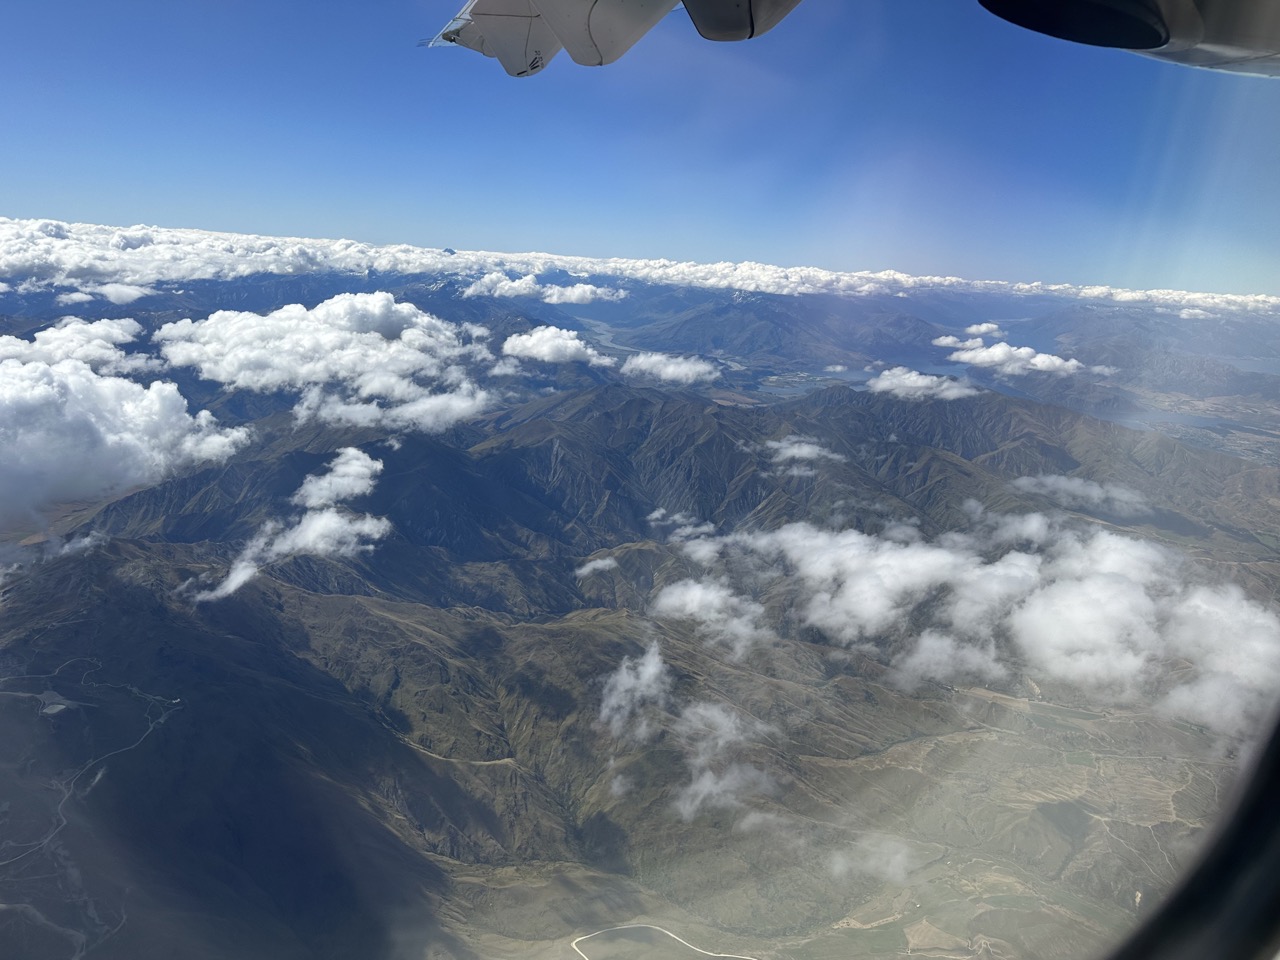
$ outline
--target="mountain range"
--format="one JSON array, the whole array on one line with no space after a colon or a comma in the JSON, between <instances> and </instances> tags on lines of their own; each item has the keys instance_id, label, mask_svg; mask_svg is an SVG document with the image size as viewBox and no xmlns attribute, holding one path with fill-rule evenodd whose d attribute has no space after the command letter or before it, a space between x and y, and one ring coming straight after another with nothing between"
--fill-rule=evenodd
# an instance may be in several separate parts
<instances>
[{"instance_id":1,"label":"mountain range","mask_svg":"<svg viewBox=\"0 0 1280 960\"><path fill-rule=\"evenodd\" d=\"M153 279L127 304L11 271L0 299L0 373L60 385L62 405L33 390L0 406L0 432L15 458L0 473L9 502L0 606L0 948L12 958L563 958L574 938L629 922L654 923L709 951L765 958L893 956L1075 957L1100 951L1153 906L1193 859L1265 718L1280 669L1280 523L1273 371L1239 365L1274 353L1274 324L1256 308L1224 307L1212 321L1162 302L1080 303L1078 294L958 288L785 293L661 282L569 264L492 279L492 270L252 272L239 277ZM641 946L600 944L598 956L641 956ZM95 388L92 416L68 400ZM117 396L125 429L103 424Z\"/></svg>"}]
</instances>

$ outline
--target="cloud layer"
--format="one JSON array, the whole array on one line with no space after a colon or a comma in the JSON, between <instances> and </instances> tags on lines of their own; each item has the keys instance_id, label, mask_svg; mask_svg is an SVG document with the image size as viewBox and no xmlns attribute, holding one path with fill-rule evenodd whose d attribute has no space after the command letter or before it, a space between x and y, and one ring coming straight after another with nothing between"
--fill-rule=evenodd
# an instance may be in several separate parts
<instances>
[{"instance_id":1,"label":"cloud layer","mask_svg":"<svg viewBox=\"0 0 1280 960\"><path fill-rule=\"evenodd\" d=\"M938 291L1026 297L1044 297L1151 306L1178 311L1280 315L1280 297L1200 293L1165 290L1135 291L1102 286L967 280L954 277L916 277L896 272L835 272L809 267L781 267L749 262L703 264L662 260L599 259L532 253L457 252L400 245L376 246L353 241L271 237L142 226L124 228L53 221L0 218L0 277L12 287L96 291L121 297L144 294L156 285L200 279L236 279L258 274L295 275L324 271L454 275L482 283L495 272L506 282L554 272L652 283L788 295L829 294L852 297Z\"/></svg>"}]
</instances>

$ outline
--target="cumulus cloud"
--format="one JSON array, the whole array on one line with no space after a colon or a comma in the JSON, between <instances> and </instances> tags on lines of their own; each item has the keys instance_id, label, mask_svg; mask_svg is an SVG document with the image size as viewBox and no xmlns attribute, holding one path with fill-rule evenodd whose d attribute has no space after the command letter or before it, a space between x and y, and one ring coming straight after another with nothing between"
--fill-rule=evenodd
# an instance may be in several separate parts
<instances>
[{"instance_id":1,"label":"cumulus cloud","mask_svg":"<svg viewBox=\"0 0 1280 960\"><path fill-rule=\"evenodd\" d=\"M975 528L930 542L921 538L891 539L850 530L830 531L800 522L769 532L739 533L687 543L688 555L711 568L705 579L682 581L669 598L660 590L651 613L695 619L707 631L722 631L730 642L742 631L764 633L770 629L764 610L728 579L735 558L750 560L752 570L770 569L769 589L786 592L799 620L840 644L890 652L890 666L902 685L965 678L987 682L1018 672L1071 684L1099 699L1150 704L1232 735L1246 732L1269 708L1280 680L1280 619L1249 600L1236 588L1204 582L1187 564L1165 548L1103 530L1077 530L1045 515L991 516L974 509ZM762 585L758 571L750 582L757 591Z\"/></svg>"},{"instance_id":2,"label":"cumulus cloud","mask_svg":"<svg viewBox=\"0 0 1280 960\"><path fill-rule=\"evenodd\" d=\"M970 336L983 337L987 336L999 339L1007 338L1007 333L1001 329L998 323L992 322L984 322L971 325L965 328L964 332Z\"/></svg>"},{"instance_id":3,"label":"cumulus cloud","mask_svg":"<svg viewBox=\"0 0 1280 960\"><path fill-rule=\"evenodd\" d=\"M462 291L462 297L488 296L493 297L524 297L535 298L551 304L586 304L598 300L622 300L628 295L626 290L601 287L587 283L579 283L566 286L540 283L532 273L513 279L509 278L505 272L491 271Z\"/></svg>"},{"instance_id":4,"label":"cumulus cloud","mask_svg":"<svg viewBox=\"0 0 1280 960\"><path fill-rule=\"evenodd\" d=\"M717 379L720 375L719 369L713 363L693 357L684 357L655 352L644 352L630 355L623 364L621 372L624 376L645 377L688 385L698 382L707 382Z\"/></svg>"},{"instance_id":5,"label":"cumulus cloud","mask_svg":"<svg viewBox=\"0 0 1280 960\"><path fill-rule=\"evenodd\" d=\"M980 340L959 342L960 349L956 350L947 357L951 361L995 370L1002 375L1019 376L1034 372L1064 375L1078 373L1086 367L1076 359L1065 359L1056 355L1041 353L1030 347L1015 347L1003 342L983 346ZM939 345L950 346L958 344L941 344L935 341ZM938 338L942 340L955 338Z\"/></svg>"},{"instance_id":6,"label":"cumulus cloud","mask_svg":"<svg viewBox=\"0 0 1280 960\"><path fill-rule=\"evenodd\" d=\"M554 363L582 362L593 366L610 367L616 365L616 359L602 354L581 338L578 332L547 325L538 327L526 333L512 335L505 342L502 349L505 356Z\"/></svg>"},{"instance_id":7,"label":"cumulus cloud","mask_svg":"<svg viewBox=\"0 0 1280 960\"><path fill-rule=\"evenodd\" d=\"M309 475L292 498L292 502L309 510L330 507L341 501L370 494L383 467L382 461L375 460L357 448L342 448L325 474Z\"/></svg>"},{"instance_id":8,"label":"cumulus cloud","mask_svg":"<svg viewBox=\"0 0 1280 960\"><path fill-rule=\"evenodd\" d=\"M372 548L372 543L386 536L391 530L391 524L385 518L354 514L336 507L337 502L370 493L384 465L355 448L343 448L330 464L328 473L308 476L292 498L292 502L307 509L289 525L273 521L265 525L236 558L224 580L212 589L195 593L192 598L198 603L228 597L251 580L269 563L294 556L349 557Z\"/></svg>"},{"instance_id":9,"label":"cumulus cloud","mask_svg":"<svg viewBox=\"0 0 1280 960\"><path fill-rule=\"evenodd\" d=\"M618 562L616 558L609 556L590 560L586 563L576 568L574 572L576 578L582 579L595 573L608 571L618 568Z\"/></svg>"},{"instance_id":10,"label":"cumulus cloud","mask_svg":"<svg viewBox=\"0 0 1280 960\"><path fill-rule=\"evenodd\" d=\"M237 389L259 392L293 391L302 394L295 411L299 418L366 426L380 425L396 429L441 430L484 410L490 397L470 379L469 366L494 359L484 343L485 328L448 323L405 303L397 303L390 293L340 294L310 309L294 304L264 315L235 311L217 311L203 321L185 320L164 325L153 335L165 360L173 366L195 367L203 378Z\"/></svg>"},{"instance_id":11,"label":"cumulus cloud","mask_svg":"<svg viewBox=\"0 0 1280 960\"><path fill-rule=\"evenodd\" d=\"M694 621L700 635L712 642L728 646L735 658L743 657L755 644L773 639L773 633L763 625L765 608L755 601L736 595L726 584L713 581L685 579L664 587L655 595L649 606L649 615L659 619Z\"/></svg>"},{"instance_id":12,"label":"cumulus cloud","mask_svg":"<svg viewBox=\"0 0 1280 960\"><path fill-rule=\"evenodd\" d=\"M154 294L154 290L146 286L136 284L115 282L109 282L87 288L90 293L98 295L117 305L127 305L143 297Z\"/></svg>"},{"instance_id":13,"label":"cumulus cloud","mask_svg":"<svg viewBox=\"0 0 1280 960\"><path fill-rule=\"evenodd\" d=\"M964 340L961 340L953 335L945 335L934 338L931 343L936 346L970 349L984 346L984 340L980 337L976 337Z\"/></svg>"},{"instance_id":14,"label":"cumulus cloud","mask_svg":"<svg viewBox=\"0 0 1280 960\"><path fill-rule=\"evenodd\" d=\"M897 366L883 371L867 383L868 390L875 393L888 393L900 399L911 400L954 400L976 395L980 390L964 382L945 377L924 374L902 366Z\"/></svg>"},{"instance_id":15,"label":"cumulus cloud","mask_svg":"<svg viewBox=\"0 0 1280 960\"><path fill-rule=\"evenodd\" d=\"M36 332L30 341L11 336L0 336L0 360L11 359L26 363L37 362L51 365L63 360L80 361L98 373L124 374L157 368L158 362L144 355L126 353L121 346L134 342L142 332L142 326L132 319L105 319L89 322L68 316L53 326Z\"/></svg>"},{"instance_id":16,"label":"cumulus cloud","mask_svg":"<svg viewBox=\"0 0 1280 960\"><path fill-rule=\"evenodd\" d=\"M1023 476L1014 480L1011 486L1023 492L1044 496L1068 508L1084 507L1100 509L1121 517L1134 517L1151 513L1144 496L1139 492L1119 484L1100 483L1083 478L1060 475Z\"/></svg>"},{"instance_id":17,"label":"cumulus cloud","mask_svg":"<svg viewBox=\"0 0 1280 960\"><path fill-rule=\"evenodd\" d=\"M71 324L29 342L4 337L0 350L0 450L0 524L34 519L41 509L55 503L107 496L135 486L155 483L178 470L204 462L223 462L250 437L246 428L223 429L207 410L193 416L175 384L160 381L144 386L124 377L97 372L132 366L115 344L131 336L131 321L101 321L97 324Z\"/></svg>"},{"instance_id":18,"label":"cumulus cloud","mask_svg":"<svg viewBox=\"0 0 1280 960\"><path fill-rule=\"evenodd\" d=\"M628 739L640 742L647 740L655 730L654 714L666 707L672 684L670 672L656 643L651 643L640 658L624 657L616 671L606 678L599 717L615 739Z\"/></svg>"},{"instance_id":19,"label":"cumulus cloud","mask_svg":"<svg viewBox=\"0 0 1280 960\"><path fill-rule=\"evenodd\" d=\"M938 292L1077 300L1203 312L1207 315L1238 313L1280 316L1280 297L1159 290L1138 291L1101 286L968 280L954 277L919 277L897 272L836 272L810 267L781 267L749 262L705 264L673 261L584 258L535 253L513 254L441 250L400 245L377 246L353 241L271 237L142 226L125 228L54 221L0 218L0 276L39 288L85 288L114 282L149 289L159 284L201 279L236 279L260 274L295 275L313 272L440 274L480 280L495 272L503 279L559 273L595 278L619 278L651 283L787 295L824 294L852 297Z\"/></svg>"}]
</instances>

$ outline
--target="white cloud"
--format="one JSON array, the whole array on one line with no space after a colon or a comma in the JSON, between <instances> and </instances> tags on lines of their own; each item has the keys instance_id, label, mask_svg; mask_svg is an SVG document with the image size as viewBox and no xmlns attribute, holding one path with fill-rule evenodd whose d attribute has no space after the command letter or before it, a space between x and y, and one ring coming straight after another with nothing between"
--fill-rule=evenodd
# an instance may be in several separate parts
<instances>
[{"instance_id":1,"label":"white cloud","mask_svg":"<svg viewBox=\"0 0 1280 960\"><path fill-rule=\"evenodd\" d=\"M692 820L702 809L738 807L748 798L773 792L776 786L774 779L760 769L739 759L739 753L753 741L773 734L773 728L723 704L701 701L686 703L673 718L664 712L670 707L673 679L656 643L649 646L641 658L624 657L617 670L606 678L599 717L615 739L643 743L655 735L661 722L667 726L682 752L690 780L673 797L673 807L683 819ZM630 789L630 781L616 776L609 787L612 795L619 798Z\"/></svg>"},{"instance_id":2,"label":"white cloud","mask_svg":"<svg viewBox=\"0 0 1280 960\"><path fill-rule=\"evenodd\" d=\"M773 778L757 767L732 759L740 747L771 732L771 728L723 704L702 701L689 704L683 708L671 729L684 748L691 780L677 794L673 805L684 820L693 820L703 808L737 808L749 797L771 793L776 787Z\"/></svg>"},{"instance_id":3,"label":"white cloud","mask_svg":"<svg viewBox=\"0 0 1280 960\"><path fill-rule=\"evenodd\" d=\"M927 375L902 366L898 366L883 371L867 383L868 390L875 393L888 393L900 399L911 400L925 400L929 399L954 400L975 395L981 391L969 384L946 377Z\"/></svg>"},{"instance_id":4,"label":"white cloud","mask_svg":"<svg viewBox=\"0 0 1280 960\"><path fill-rule=\"evenodd\" d=\"M56 303L63 306L81 304L94 301L93 295L86 293L77 291L57 295L55 298Z\"/></svg>"},{"instance_id":5,"label":"white cloud","mask_svg":"<svg viewBox=\"0 0 1280 960\"><path fill-rule=\"evenodd\" d=\"M1007 338L1007 333L1001 329L998 323L992 322L984 322L967 326L964 331L969 336L981 337L988 336L999 339Z\"/></svg>"},{"instance_id":6,"label":"white cloud","mask_svg":"<svg viewBox=\"0 0 1280 960\"><path fill-rule=\"evenodd\" d=\"M684 820L691 821L705 808L735 808L741 806L747 798L772 793L776 788L776 782L767 773L752 765L740 763L732 763L720 770L709 767L698 768L693 771L691 781L678 792L674 801L674 807Z\"/></svg>"},{"instance_id":7,"label":"white cloud","mask_svg":"<svg viewBox=\"0 0 1280 960\"><path fill-rule=\"evenodd\" d=\"M720 375L719 369L713 363L693 357L684 357L655 352L643 352L628 356L621 369L623 376L648 377L670 382L689 384L700 382L707 382L717 379Z\"/></svg>"},{"instance_id":8,"label":"white cloud","mask_svg":"<svg viewBox=\"0 0 1280 960\"><path fill-rule=\"evenodd\" d=\"M127 305L143 297L154 294L154 290L148 287L131 283L110 282L86 288L90 293L99 295L117 305Z\"/></svg>"},{"instance_id":9,"label":"white cloud","mask_svg":"<svg viewBox=\"0 0 1280 960\"><path fill-rule=\"evenodd\" d=\"M488 375L492 377L504 377L521 375L524 371L518 360L513 357L503 357L492 365L488 371Z\"/></svg>"},{"instance_id":10,"label":"white cloud","mask_svg":"<svg viewBox=\"0 0 1280 960\"><path fill-rule=\"evenodd\" d=\"M672 804L681 817L690 821L705 807L736 807L749 797L773 791L775 781L764 772L737 759L737 752L753 739L769 735L773 729L722 704L700 701L686 704L669 723L670 731L682 750L690 781L678 790ZM641 658L624 657L616 670L605 681L599 718L615 739L642 743L654 736L670 702L673 679L656 643L651 643ZM631 784L615 776L610 788L613 796L622 796Z\"/></svg>"},{"instance_id":11,"label":"white cloud","mask_svg":"<svg viewBox=\"0 0 1280 960\"><path fill-rule=\"evenodd\" d=\"M592 366L612 367L617 363L616 359L602 354L581 338L578 332L551 326L540 326L526 333L512 335L505 342L502 349L504 356L537 360L550 363L584 362Z\"/></svg>"},{"instance_id":12,"label":"white cloud","mask_svg":"<svg viewBox=\"0 0 1280 960\"><path fill-rule=\"evenodd\" d=\"M651 643L641 658L624 657L617 670L608 677L605 683L599 717L615 738L643 742L655 731L653 714L666 706L673 680L656 643Z\"/></svg>"},{"instance_id":13,"label":"white cloud","mask_svg":"<svg viewBox=\"0 0 1280 960\"><path fill-rule=\"evenodd\" d=\"M702 767L721 759L732 749L769 730L767 726L721 703L698 701L684 707L673 725L674 734L688 746L693 765Z\"/></svg>"},{"instance_id":14,"label":"white cloud","mask_svg":"<svg viewBox=\"0 0 1280 960\"><path fill-rule=\"evenodd\" d=\"M697 624L698 633L710 641L727 645L735 658L743 657L755 644L773 639L773 633L761 624L765 615L764 607L757 602L738 596L724 583L685 579L661 588L649 605L649 614L658 619L690 620Z\"/></svg>"},{"instance_id":15,"label":"white cloud","mask_svg":"<svg viewBox=\"0 0 1280 960\"><path fill-rule=\"evenodd\" d=\"M383 465L355 448L343 448L330 464L328 473L308 476L291 500L307 510L288 526L274 521L265 525L234 561L226 577L215 588L195 593L192 598L196 602L212 601L228 597L256 576L262 567L272 562L299 555L349 557L372 548L372 543L390 534L391 524L384 518L354 514L336 507L337 502L370 493Z\"/></svg>"},{"instance_id":16,"label":"white cloud","mask_svg":"<svg viewBox=\"0 0 1280 960\"><path fill-rule=\"evenodd\" d=\"M1018 376L1036 372L1064 375L1077 373L1086 368L1080 361L1039 352L1030 347L1015 347L1003 342L985 346L965 341L962 347L949 355L948 359L954 362L993 369L1002 374L1010 376Z\"/></svg>"},{"instance_id":17,"label":"white cloud","mask_svg":"<svg viewBox=\"0 0 1280 960\"><path fill-rule=\"evenodd\" d=\"M383 463L372 458L357 448L349 447L340 449L325 474L308 476L292 498L292 502L309 510L333 506L338 502L369 494L373 490L377 477L383 469Z\"/></svg>"},{"instance_id":18,"label":"white cloud","mask_svg":"<svg viewBox=\"0 0 1280 960\"><path fill-rule=\"evenodd\" d=\"M40 286L87 288L92 284L119 283L146 289L160 283L205 279L235 279L259 274L296 275L314 272L438 273L481 280L491 273L539 276L554 271L587 277L614 277L652 283L788 295L825 294L853 297L918 292L953 292L1135 304L1216 314L1225 312L1280 315L1280 297L1159 290L1137 291L1101 286L968 280L954 277L916 277L894 271L841 273L810 267L781 267L749 262L703 264L665 260L596 259L535 253L513 254L439 250L402 245L376 246L353 241L273 237L139 226L123 229L108 226L0 218L0 275Z\"/></svg>"},{"instance_id":19,"label":"white cloud","mask_svg":"<svg viewBox=\"0 0 1280 960\"><path fill-rule=\"evenodd\" d=\"M575 578L582 579L595 573L608 571L618 568L618 562L616 558L609 556L590 560L574 570Z\"/></svg>"},{"instance_id":20,"label":"white cloud","mask_svg":"<svg viewBox=\"0 0 1280 960\"><path fill-rule=\"evenodd\" d=\"M654 526L689 524L694 523L697 519L690 514L683 512L669 513L666 508L658 507L646 516L646 521Z\"/></svg>"},{"instance_id":21,"label":"white cloud","mask_svg":"<svg viewBox=\"0 0 1280 960\"><path fill-rule=\"evenodd\" d=\"M155 382L146 387L122 377L97 373L83 358L53 359L57 345L113 366L115 356L99 341L49 338L30 347L29 359L11 356L0 360L0 520L4 524L23 518L31 519L49 504L111 495L138 485L155 483L176 471L203 462L222 462L249 438L246 428L222 429L206 410L193 417L174 383ZM9 338L4 338L7 351L18 352Z\"/></svg>"},{"instance_id":22,"label":"white cloud","mask_svg":"<svg viewBox=\"0 0 1280 960\"><path fill-rule=\"evenodd\" d=\"M774 590L800 620L840 644L895 651L889 664L901 684L961 678L989 682L1014 672L1071 684L1095 699L1154 705L1230 734L1246 733L1269 709L1280 686L1280 619L1232 587L1205 583L1178 556L1158 546L1103 530L1077 530L1043 515L995 516L973 511L976 527L929 542L916 538L892 540L851 530L828 531L800 522L769 532L740 533L685 544L686 552L713 569L705 579L682 581L657 593L651 614L692 619L712 638L747 648L756 637L772 634L766 611L727 578L736 558L749 562L751 590Z\"/></svg>"},{"instance_id":23,"label":"white cloud","mask_svg":"<svg viewBox=\"0 0 1280 960\"><path fill-rule=\"evenodd\" d=\"M265 562L295 555L331 556L352 556L364 550L370 541L383 538L391 531L391 525L386 519L367 515L357 516L332 508L310 510L293 525L274 534L262 556Z\"/></svg>"},{"instance_id":24,"label":"white cloud","mask_svg":"<svg viewBox=\"0 0 1280 960\"><path fill-rule=\"evenodd\" d=\"M159 366L155 360L142 355L128 355L121 346L135 341L142 331L142 326L132 319L105 319L89 322L68 316L53 326L37 331L30 341L11 336L0 336L0 360L11 359L26 363L37 362L51 365L63 360L79 360L97 373L118 374L141 371Z\"/></svg>"},{"instance_id":25,"label":"white cloud","mask_svg":"<svg viewBox=\"0 0 1280 960\"><path fill-rule=\"evenodd\" d=\"M1089 507L1101 509L1119 516L1132 517L1149 514L1151 510L1142 494L1123 485L1108 483L1104 484L1078 477L1059 475L1023 476L1014 480L1012 486L1021 491L1047 497L1066 507Z\"/></svg>"},{"instance_id":26,"label":"white cloud","mask_svg":"<svg viewBox=\"0 0 1280 960\"><path fill-rule=\"evenodd\" d=\"M218 311L201 321L185 320L164 325L152 336L171 365L196 367L201 376L233 388L258 392L297 391L303 395L295 411L300 418L401 429L441 430L484 410L490 397L470 379L469 366L493 360L484 342L485 328L448 323L381 292L337 295L309 310L296 303L264 315L234 311Z\"/></svg>"},{"instance_id":27,"label":"white cloud","mask_svg":"<svg viewBox=\"0 0 1280 960\"><path fill-rule=\"evenodd\" d=\"M659 528L670 527L667 537L669 542L679 542L715 534L716 525L708 521L700 522L691 514L684 512L669 513L665 508L658 507L645 518L649 524Z\"/></svg>"},{"instance_id":28,"label":"white cloud","mask_svg":"<svg viewBox=\"0 0 1280 960\"><path fill-rule=\"evenodd\" d=\"M906 843L900 839L882 834L868 834L861 837L850 847L832 851L829 856L828 867L833 878L840 879L852 876L859 877L863 876L887 882L898 887L905 886L909 874L922 865L922 858Z\"/></svg>"},{"instance_id":29,"label":"white cloud","mask_svg":"<svg viewBox=\"0 0 1280 960\"><path fill-rule=\"evenodd\" d=\"M931 343L936 346L969 349L983 347L985 341L980 337L975 337L970 339L962 340L952 335L945 335L934 338Z\"/></svg>"},{"instance_id":30,"label":"white cloud","mask_svg":"<svg viewBox=\"0 0 1280 960\"><path fill-rule=\"evenodd\" d=\"M502 271L491 271L465 289L462 297L488 296L493 297L523 297L536 298L552 304L586 304L598 300L623 300L628 294L625 290L606 288L586 283L579 283L567 286L543 284L531 273L512 280Z\"/></svg>"},{"instance_id":31,"label":"white cloud","mask_svg":"<svg viewBox=\"0 0 1280 960\"><path fill-rule=\"evenodd\" d=\"M700 523L688 523L675 527L668 535L668 542L677 542L710 535L715 533L716 529L715 524L708 521Z\"/></svg>"},{"instance_id":32,"label":"white cloud","mask_svg":"<svg viewBox=\"0 0 1280 960\"><path fill-rule=\"evenodd\" d=\"M823 370L828 373L842 373L847 372L848 368L847 365L841 364L832 364L824 367Z\"/></svg>"},{"instance_id":33,"label":"white cloud","mask_svg":"<svg viewBox=\"0 0 1280 960\"><path fill-rule=\"evenodd\" d=\"M904 687L913 687L923 679L944 682L964 677L985 681L997 680L1007 676L1009 671L999 660L994 643L982 644L967 643L939 630L929 629L923 632L909 652L894 663L895 674Z\"/></svg>"},{"instance_id":34,"label":"white cloud","mask_svg":"<svg viewBox=\"0 0 1280 960\"><path fill-rule=\"evenodd\" d=\"M807 462L825 460L844 462L847 458L823 447L815 438L796 435L789 435L778 441L765 441L764 447L770 451L771 459L776 465L798 461Z\"/></svg>"}]
</instances>

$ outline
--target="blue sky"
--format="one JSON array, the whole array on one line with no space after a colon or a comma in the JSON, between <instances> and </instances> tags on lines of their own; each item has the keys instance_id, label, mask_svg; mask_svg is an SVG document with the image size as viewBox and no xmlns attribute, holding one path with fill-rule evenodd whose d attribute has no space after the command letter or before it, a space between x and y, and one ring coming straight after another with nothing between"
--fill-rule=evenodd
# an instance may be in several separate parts
<instances>
[{"instance_id":1,"label":"blue sky","mask_svg":"<svg viewBox=\"0 0 1280 960\"><path fill-rule=\"evenodd\" d=\"M998 21L969 0L807 0L771 35L744 44L707 44L678 10L613 67L581 69L563 54L539 77L513 81L492 61L466 51L416 48L456 12L457 0L264 4L247 0L128 0L110 5L69 0L8 10L0 54L5 149L0 150L0 214L120 224L138 223L480 249L705 260L740 260L988 278L1279 294L1280 83L1183 69L1121 53L1081 48L1029 34Z\"/></svg>"}]
</instances>

